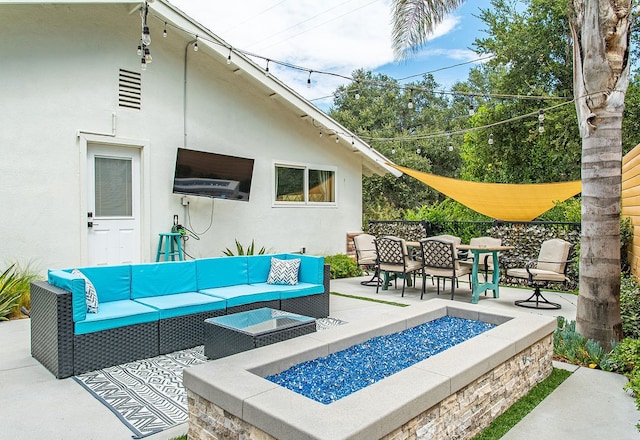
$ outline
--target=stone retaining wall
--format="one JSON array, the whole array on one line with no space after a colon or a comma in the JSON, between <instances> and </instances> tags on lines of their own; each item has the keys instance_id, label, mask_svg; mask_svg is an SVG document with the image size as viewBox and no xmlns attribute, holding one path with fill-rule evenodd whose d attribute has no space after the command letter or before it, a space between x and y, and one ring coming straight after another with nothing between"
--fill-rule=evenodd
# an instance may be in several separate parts
<instances>
[{"instance_id":1,"label":"stone retaining wall","mask_svg":"<svg viewBox=\"0 0 640 440\"><path fill-rule=\"evenodd\" d=\"M552 368L553 343L551 335L545 337L478 378L448 397L382 438L386 440L424 440L450 438L463 439L471 438L483 430L498 416L535 386L551 374ZM270 440L274 437L238 418L188 389L189 425L188 438L196 440L225 440L229 439L258 440Z\"/></svg>"}]
</instances>

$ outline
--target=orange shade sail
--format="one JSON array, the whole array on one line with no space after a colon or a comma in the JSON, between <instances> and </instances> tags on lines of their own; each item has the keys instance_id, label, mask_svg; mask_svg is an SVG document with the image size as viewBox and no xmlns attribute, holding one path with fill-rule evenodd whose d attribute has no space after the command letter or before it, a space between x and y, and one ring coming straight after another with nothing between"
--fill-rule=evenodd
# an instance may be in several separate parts
<instances>
[{"instance_id":1,"label":"orange shade sail","mask_svg":"<svg viewBox=\"0 0 640 440\"><path fill-rule=\"evenodd\" d=\"M466 181L434 175L393 164L389 165L429 186L475 211L495 219L507 221L532 221L537 217L555 206L554 202L563 201L581 192L581 181L538 184L509 184Z\"/></svg>"}]
</instances>

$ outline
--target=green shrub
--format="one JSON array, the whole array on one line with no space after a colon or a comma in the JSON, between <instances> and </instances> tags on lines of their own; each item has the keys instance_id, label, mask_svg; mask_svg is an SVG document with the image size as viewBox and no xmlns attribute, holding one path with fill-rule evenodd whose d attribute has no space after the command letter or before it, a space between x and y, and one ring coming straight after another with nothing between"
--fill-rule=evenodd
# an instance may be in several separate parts
<instances>
[{"instance_id":1,"label":"green shrub","mask_svg":"<svg viewBox=\"0 0 640 440\"><path fill-rule=\"evenodd\" d=\"M14 307L18 304L20 297L20 292L15 289L16 286L19 280L18 275L15 270L15 265L12 265L4 271L0 276L0 321L6 321L13 311Z\"/></svg>"},{"instance_id":2,"label":"green shrub","mask_svg":"<svg viewBox=\"0 0 640 440\"><path fill-rule=\"evenodd\" d=\"M237 254L233 251L227 248L222 253L227 256L242 255L252 255L257 254L258 255L262 255L266 253L265 247L260 248L260 249L256 254L255 250L255 244L253 239L251 243L245 250L243 245L236 239L235 241Z\"/></svg>"},{"instance_id":3,"label":"green shrub","mask_svg":"<svg viewBox=\"0 0 640 440\"><path fill-rule=\"evenodd\" d=\"M608 355L598 343L590 339L588 340L575 330L576 325L575 321L568 322L562 317L558 317L558 327L554 333L553 337L554 347L554 355L559 358L573 364L582 365L591 368L595 368L606 365L608 361Z\"/></svg>"},{"instance_id":4,"label":"green shrub","mask_svg":"<svg viewBox=\"0 0 640 440\"><path fill-rule=\"evenodd\" d=\"M627 376L629 380L624 388L632 391L635 397L636 407L640 410L640 339L635 339L627 337L614 347L604 368L608 371L618 372ZM636 426L640 429L640 423Z\"/></svg>"},{"instance_id":5,"label":"green shrub","mask_svg":"<svg viewBox=\"0 0 640 440\"><path fill-rule=\"evenodd\" d=\"M344 254L336 254L338 255L326 256L325 259L325 264L330 264L330 275L331 279L355 277L363 275L363 271L354 259Z\"/></svg>"},{"instance_id":6,"label":"green shrub","mask_svg":"<svg viewBox=\"0 0 640 440\"><path fill-rule=\"evenodd\" d=\"M633 276L623 275L621 279L620 298L620 307L623 330L623 336L632 338L640 339L640 286L637 279Z\"/></svg>"}]
</instances>

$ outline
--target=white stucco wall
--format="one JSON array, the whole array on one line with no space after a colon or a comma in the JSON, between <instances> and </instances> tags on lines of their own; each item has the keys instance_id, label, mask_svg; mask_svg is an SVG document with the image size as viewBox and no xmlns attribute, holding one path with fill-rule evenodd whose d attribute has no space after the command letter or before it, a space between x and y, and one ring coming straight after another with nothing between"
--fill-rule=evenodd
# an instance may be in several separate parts
<instances>
[{"instance_id":1,"label":"white stucco wall","mask_svg":"<svg viewBox=\"0 0 640 440\"><path fill-rule=\"evenodd\" d=\"M1 224L8 235L0 249L1 261L28 263L38 269L86 265L87 228L86 223L86 140L118 141L142 146L143 178L142 261L155 260L158 232L169 232L174 214L179 214L181 223L189 226L179 195L172 194L176 149L184 144L183 125L184 48L191 37L172 29L167 39L162 38L162 23L151 19L153 62L142 76L142 111L118 108L117 93L119 68L139 71L139 58L136 53L140 32L139 13L128 14L132 5L75 5L53 6L0 4L0 25L4 33L0 43L0 80L3 115L0 119L0 183L3 211ZM256 245L275 251L298 251L304 246L309 254L324 255L345 252L345 234L361 228L361 156L325 137L321 138L311 123L278 98L269 98L269 90L251 85L246 74L238 74L220 57L208 52L202 45L199 52L188 51L187 112L187 148L255 158L255 166L250 203L214 200L212 225L208 232L187 242L187 252L194 257L219 256L225 247L233 247L235 238L245 245L255 238ZM337 207L274 207L272 203L273 167L274 159L337 167ZM189 216L192 228L200 233L210 225L211 199L189 197ZM112 113L116 114L115 136L78 135L78 131L112 133Z\"/></svg>"}]
</instances>

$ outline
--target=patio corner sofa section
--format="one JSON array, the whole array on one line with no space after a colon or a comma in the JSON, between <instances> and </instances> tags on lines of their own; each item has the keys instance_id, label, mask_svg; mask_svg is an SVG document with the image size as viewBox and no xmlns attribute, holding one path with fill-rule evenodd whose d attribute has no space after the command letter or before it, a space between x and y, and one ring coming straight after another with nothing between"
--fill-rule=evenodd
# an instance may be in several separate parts
<instances>
[{"instance_id":1,"label":"patio corner sofa section","mask_svg":"<svg viewBox=\"0 0 640 440\"><path fill-rule=\"evenodd\" d=\"M329 315L329 268L322 257L292 254L267 255L222 257L186 261L80 268L81 272L94 284L98 297L98 313L86 313L85 280L72 274L72 269L49 270L47 282L35 282L31 284L31 354L58 378L62 378L204 344L204 319L262 307L268 307L319 318ZM285 260L297 258L301 260L298 285L267 284L272 257Z\"/></svg>"}]
</instances>

